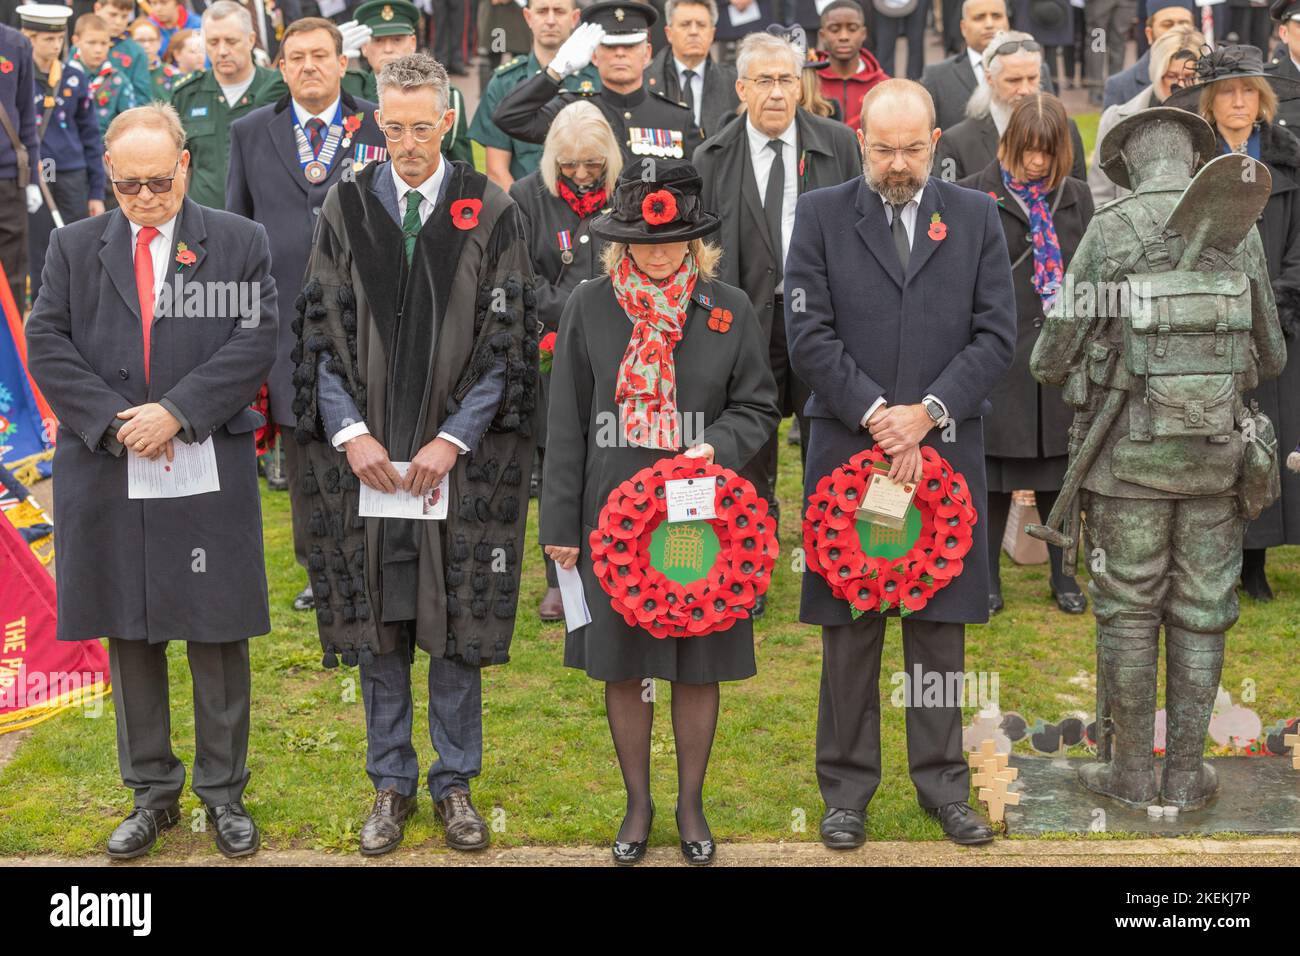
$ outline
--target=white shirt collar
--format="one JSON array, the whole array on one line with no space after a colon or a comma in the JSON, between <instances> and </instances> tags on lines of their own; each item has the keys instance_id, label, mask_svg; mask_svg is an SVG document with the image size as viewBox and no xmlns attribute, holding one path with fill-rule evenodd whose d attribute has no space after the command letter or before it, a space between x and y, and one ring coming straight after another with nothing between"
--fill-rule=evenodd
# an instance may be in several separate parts
<instances>
[{"instance_id":1,"label":"white shirt collar","mask_svg":"<svg viewBox=\"0 0 1300 956\"><path fill-rule=\"evenodd\" d=\"M694 72L696 77L702 80L707 62L707 58L695 67L689 67L674 55L673 59L679 79L685 70L690 69Z\"/></svg>"},{"instance_id":2,"label":"white shirt collar","mask_svg":"<svg viewBox=\"0 0 1300 956\"><path fill-rule=\"evenodd\" d=\"M442 177L446 174L447 164L445 157L440 156L437 167L433 174L417 186L413 187L406 183L398 173L395 166L390 161L390 172L394 182L398 204L399 215L405 214L405 195L412 190L418 191L424 200L436 207Z\"/></svg>"},{"instance_id":3,"label":"white shirt collar","mask_svg":"<svg viewBox=\"0 0 1300 956\"><path fill-rule=\"evenodd\" d=\"M177 216L173 216L172 218L161 224L155 227L166 245L170 246L174 232ZM140 224L128 220L130 226L133 243L138 237L139 231L144 227Z\"/></svg>"},{"instance_id":4,"label":"white shirt collar","mask_svg":"<svg viewBox=\"0 0 1300 956\"><path fill-rule=\"evenodd\" d=\"M292 100L292 107L299 125L305 129L308 119L318 118L328 126L334 119L340 103L340 97L336 97L332 103L324 110L316 114L309 113L306 108L299 104L296 100Z\"/></svg>"},{"instance_id":5,"label":"white shirt collar","mask_svg":"<svg viewBox=\"0 0 1300 956\"><path fill-rule=\"evenodd\" d=\"M982 53L977 52L967 46L966 51L976 76L978 77L983 74L982 57Z\"/></svg>"},{"instance_id":6,"label":"white shirt collar","mask_svg":"<svg viewBox=\"0 0 1300 956\"><path fill-rule=\"evenodd\" d=\"M756 155L766 148L769 141L773 138L756 127L750 118L746 116L746 126L752 153ZM797 126L796 119L792 119L787 129L776 137L793 149L797 149Z\"/></svg>"}]
</instances>

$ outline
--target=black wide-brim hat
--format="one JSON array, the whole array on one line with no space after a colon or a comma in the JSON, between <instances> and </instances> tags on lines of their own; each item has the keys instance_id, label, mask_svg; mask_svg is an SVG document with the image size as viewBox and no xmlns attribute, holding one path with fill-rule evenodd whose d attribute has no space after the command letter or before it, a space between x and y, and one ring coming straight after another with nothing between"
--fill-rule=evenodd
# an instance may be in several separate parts
<instances>
[{"instance_id":1,"label":"black wide-brim hat","mask_svg":"<svg viewBox=\"0 0 1300 956\"><path fill-rule=\"evenodd\" d=\"M1112 182L1125 189L1132 189L1129 172L1121 152L1134 130L1147 123L1162 120L1173 122L1185 127L1190 132L1196 160L1193 173L1202 165L1215 157L1218 149L1214 131L1206 120L1195 112L1166 105L1144 109L1127 117L1110 129L1100 144L1098 161L1103 171Z\"/></svg>"},{"instance_id":2,"label":"black wide-brim hat","mask_svg":"<svg viewBox=\"0 0 1300 956\"><path fill-rule=\"evenodd\" d=\"M703 210L701 199L702 180L694 166L683 160L668 160L651 157L639 157L623 168L617 182L610 210L592 220L590 229L593 234L608 241L634 244L656 244L683 241L702 237L719 229L720 218Z\"/></svg>"},{"instance_id":3,"label":"black wide-brim hat","mask_svg":"<svg viewBox=\"0 0 1300 956\"><path fill-rule=\"evenodd\" d=\"M1265 68L1263 54L1257 47L1246 45L1226 45L1203 53L1195 62L1195 81L1172 92L1164 104L1191 111L1197 111L1200 95L1209 84L1224 80L1258 77L1265 80L1271 85L1280 100L1288 100L1300 95L1300 81L1280 75Z\"/></svg>"}]
</instances>

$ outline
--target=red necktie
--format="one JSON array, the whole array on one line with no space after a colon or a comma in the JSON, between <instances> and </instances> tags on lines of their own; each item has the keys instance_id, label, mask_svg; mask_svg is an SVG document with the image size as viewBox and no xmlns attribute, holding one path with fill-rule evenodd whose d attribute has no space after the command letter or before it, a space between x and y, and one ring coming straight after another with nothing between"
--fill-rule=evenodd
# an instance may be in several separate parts
<instances>
[{"instance_id":1,"label":"red necktie","mask_svg":"<svg viewBox=\"0 0 1300 956\"><path fill-rule=\"evenodd\" d=\"M149 366L150 334L153 316L155 293L155 279L153 262L149 247L150 241L160 233L153 226L143 226L137 234L134 262L136 284L142 322L145 380L149 382Z\"/></svg>"}]
</instances>

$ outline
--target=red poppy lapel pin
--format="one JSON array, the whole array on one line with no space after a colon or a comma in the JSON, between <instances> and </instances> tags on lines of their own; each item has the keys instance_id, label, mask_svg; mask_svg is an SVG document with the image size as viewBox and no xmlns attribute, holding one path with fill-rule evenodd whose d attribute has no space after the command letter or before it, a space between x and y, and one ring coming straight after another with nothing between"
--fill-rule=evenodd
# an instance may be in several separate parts
<instances>
[{"instance_id":1,"label":"red poppy lapel pin","mask_svg":"<svg viewBox=\"0 0 1300 956\"><path fill-rule=\"evenodd\" d=\"M360 112L346 117L345 116L343 124L345 131L350 134L355 134L362 124L363 114Z\"/></svg>"},{"instance_id":2,"label":"red poppy lapel pin","mask_svg":"<svg viewBox=\"0 0 1300 956\"><path fill-rule=\"evenodd\" d=\"M707 325L710 329L720 333L726 333L730 329L733 317L733 313L729 310L719 307L715 307L711 310Z\"/></svg>"},{"instance_id":3,"label":"red poppy lapel pin","mask_svg":"<svg viewBox=\"0 0 1300 956\"><path fill-rule=\"evenodd\" d=\"M807 154L806 150L801 153L798 168L798 174L800 178L803 178L805 174Z\"/></svg>"},{"instance_id":4,"label":"red poppy lapel pin","mask_svg":"<svg viewBox=\"0 0 1300 956\"><path fill-rule=\"evenodd\" d=\"M934 212L931 217L931 222L927 234L929 238L937 242L943 240L946 236L948 231L947 226L942 220L939 212Z\"/></svg>"},{"instance_id":5,"label":"red poppy lapel pin","mask_svg":"<svg viewBox=\"0 0 1300 956\"><path fill-rule=\"evenodd\" d=\"M1004 205L1004 201L1002 197L999 196L997 192L992 190L987 193L994 200L1000 208Z\"/></svg>"},{"instance_id":6,"label":"red poppy lapel pin","mask_svg":"<svg viewBox=\"0 0 1300 956\"><path fill-rule=\"evenodd\" d=\"M192 250L190 250L185 242L181 241L176 246L177 250L175 261L179 264L176 272L180 272L182 268L192 265L197 261L197 254Z\"/></svg>"},{"instance_id":7,"label":"red poppy lapel pin","mask_svg":"<svg viewBox=\"0 0 1300 956\"><path fill-rule=\"evenodd\" d=\"M461 199L452 203L450 212L454 226L460 230L467 231L477 227L479 220L478 218L482 208L482 201L478 199Z\"/></svg>"}]
</instances>

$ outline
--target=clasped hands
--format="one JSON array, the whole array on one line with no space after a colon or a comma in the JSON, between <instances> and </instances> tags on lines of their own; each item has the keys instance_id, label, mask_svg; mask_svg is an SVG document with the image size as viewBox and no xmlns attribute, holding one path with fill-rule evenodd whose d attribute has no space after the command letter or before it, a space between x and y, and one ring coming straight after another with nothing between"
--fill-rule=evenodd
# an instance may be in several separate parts
<instances>
[{"instance_id":1,"label":"clasped hands","mask_svg":"<svg viewBox=\"0 0 1300 956\"><path fill-rule=\"evenodd\" d=\"M573 568L577 563L580 553L580 548L551 545L546 545L543 552L561 568L565 570ZM699 443L687 449L682 455L693 458L702 458L709 463L713 463L715 454L715 448L710 443Z\"/></svg>"},{"instance_id":2,"label":"clasped hands","mask_svg":"<svg viewBox=\"0 0 1300 956\"><path fill-rule=\"evenodd\" d=\"M933 426L934 422L922 404L909 405L880 406L866 422L873 439L891 459L888 477L893 482L919 481L922 476L923 460L920 449L920 442Z\"/></svg>"},{"instance_id":3,"label":"clasped hands","mask_svg":"<svg viewBox=\"0 0 1300 956\"><path fill-rule=\"evenodd\" d=\"M394 467L385 448L372 435L362 434L348 440L344 446L350 468L362 483L377 491L391 494L400 488L414 495L423 496L431 492L454 466L461 450L453 443L441 437L435 438L420 449L412 460L404 478Z\"/></svg>"},{"instance_id":4,"label":"clasped hands","mask_svg":"<svg viewBox=\"0 0 1300 956\"><path fill-rule=\"evenodd\" d=\"M173 437L181 430L181 423L160 403L148 403L117 412L115 416L127 422L118 429L116 437L121 444L143 458L154 460L164 453L170 462L174 459Z\"/></svg>"}]
</instances>

